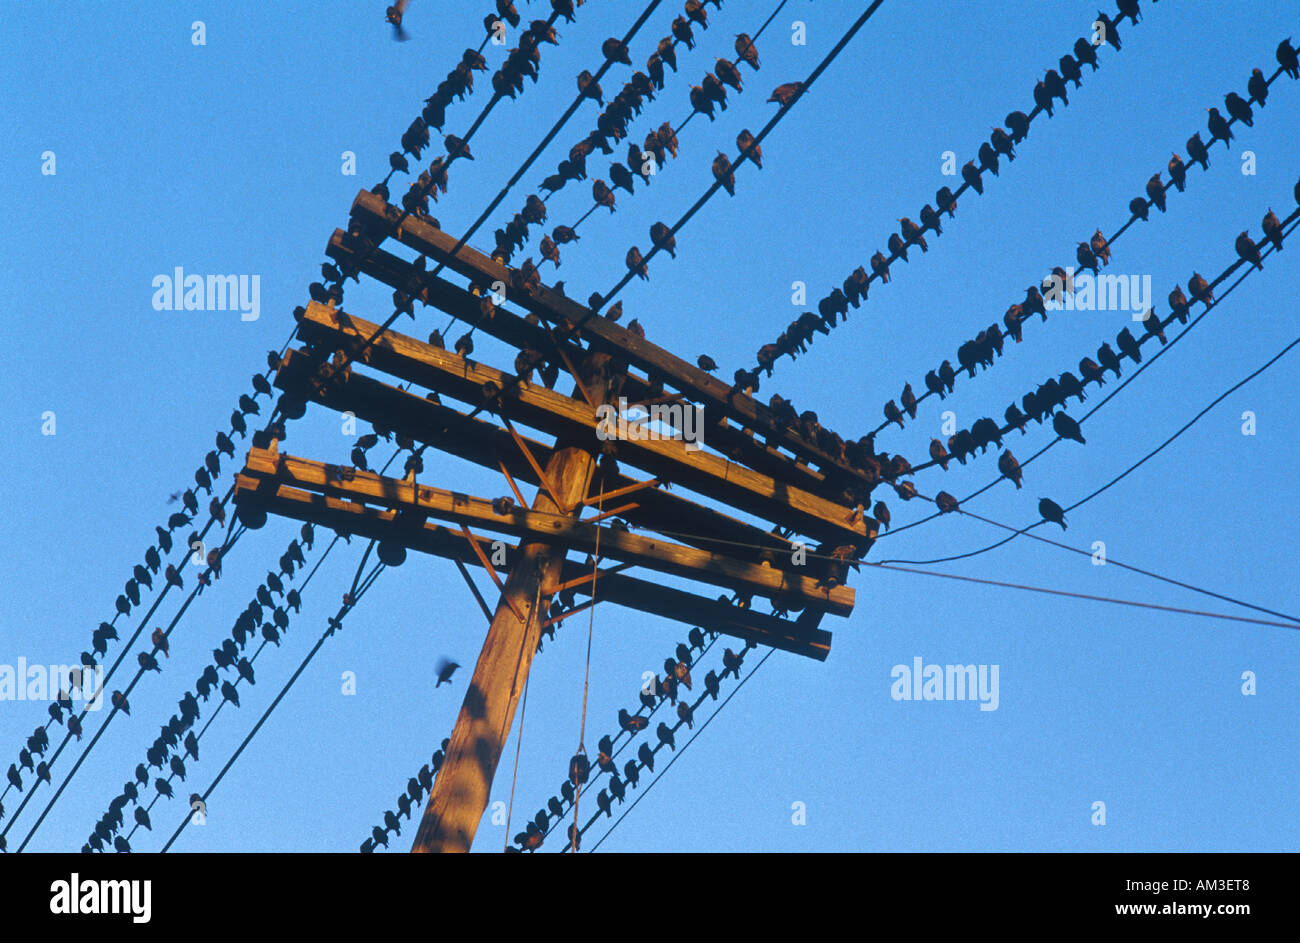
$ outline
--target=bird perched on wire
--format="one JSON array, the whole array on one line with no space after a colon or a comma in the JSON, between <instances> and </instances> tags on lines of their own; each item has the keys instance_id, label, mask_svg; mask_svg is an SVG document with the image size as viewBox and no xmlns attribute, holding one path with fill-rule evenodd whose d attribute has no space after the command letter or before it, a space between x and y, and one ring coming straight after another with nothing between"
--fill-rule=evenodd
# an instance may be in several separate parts
<instances>
[{"instance_id":1,"label":"bird perched on wire","mask_svg":"<svg viewBox=\"0 0 1300 943\"><path fill-rule=\"evenodd\" d=\"M1277 251L1281 251L1283 247L1283 237L1282 226L1277 216L1270 208L1267 214L1263 219L1262 226L1265 235Z\"/></svg>"},{"instance_id":2,"label":"bird perched on wire","mask_svg":"<svg viewBox=\"0 0 1300 943\"><path fill-rule=\"evenodd\" d=\"M1038 509L1040 514L1043 519L1050 522L1059 524L1063 530L1068 530L1063 509L1057 504L1049 498L1044 497L1039 500Z\"/></svg>"},{"instance_id":3,"label":"bird perched on wire","mask_svg":"<svg viewBox=\"0 0 1300 943\"><path fill-rule=\"evenodd\" d=\"M739 132L736 139L737 146L740 152L748 157L758 169L762 169L762 150L761 145L755 143L755 138L747 127Z\"/></svg>"},{"instance_id":4,"label":"bird perched on wire","mask_svg":"<svg viewBox=\"0 0 1300 943\"><path fill-rule=\"evenodd\" d=\"M719 151L712 163L712 172L715 179L731 196L735 196L735 180L729 159L723 152Z\"/></svg>"},{"instance_id":5,"label":"bird perched on wire","mask_svg":"<svg viewBox=\"0 0 1300 943\"><path fill-rule=\"evenodd\" d=\"M769 103L774 102L778 103L783 107L789 107L800 97L804 90L804 82L792 82L780 85L774 89L768 100Z\"/></svg>"},{"instance_id":6,"label":"bird perched on wire","mask_svg":"<svg viewBox=\"0 0 1300 943\"><path fill-rule=\"evenodd\" d=\"M619 728L628 732L634 734L646 728L648 724L648 718L638 715L630 715L627 710L620 708L618 716Z\"/></svg>"},{"instance_id":7,"label":"bird perched on wire","mask_svg":"<svg viewBox=\"0 0 1300 943\"><path fill-rule=\"evenodd\" d=\"M900 428L904 428L904 424L902 412L899 408L895 401L891 399L884 406L883 411L887 422L897 423Z\"/></svg>"},{"instance_id":8,"label":"bird perched on wire","mask_svg":"<svg viewBox=\"0 0 1300 943\"><path fill-rule=\"evenodd\" d=\"M1250 263L1257 269L1262 270L1262 259L1259 249L1247 231L1242 231L1235 240L1235 249L1240 258Z\"/></svg>"},{"instance_id":9,"label":"bird perched on wire","mask_svg":"<svg viewBox=\"0 0 1300 943\"><path fill-rule=\"evenodd\" d=\"M650 225L650 237L655 247L669 253L671 257L675 258L676 239L667 225L660 221Z\"/></svg>"},{"instance_id":10,"label":"bird perched on wire","mask_svg":"<svg viewBox=\"0 0 1300 943\"><path fill-rule=\"evenodd\" d=\"M597 205L608 207L611 213L615 213L615 197L612 191L606 183L602 179L598 179L593 182L592 192L594 201Z\"/></svg>"},{"instance_id":11,"label":"bird perched on wire","mask_svg":"<svg viewBox=\"0 0 1300 943\"><path fill-rule=\"evenodd\" d=\"M959 504L956 498L946 491L941 491L936 495L935 502L939 509L940 513L949 513L959 510Z\"/></svg>"},{"instance_id":12,"label":"bird perched on wire","mask_svg":"<svg viewBox=\"0 0 1300 943\"><path fill-rule=\"evenodd\" d=\"M1292 46L1289 37L1280 42L1275 54L1276 60L1285 72L1293 79L1300 78L1300 53Z\"/></svg>"},{"instance_id":13,"label":"bird perched on wire","mask_svg":"<svg viewBox=\"0 0 1300 943\"><path fill-rule=\"evenodd\" d=\"M1207 307L1214 302L1213 290L1205 278L1198 272L1194 272L1192 277L1189 281L1188 286L1193 301L1199 300L1205 302Z\"/></svg>"},{"instance_id":14,"label":"bird perched on wire","mask_svg":"<svg viewBox=\"0 0 1300 943\"><path fill-rule=\"evenodd\" d=\"M1193 163L1200 163L1204 169L1208 170L1208 149L1202 141L1199 132L1187 140L1186 145L1190 158Z\"/></svg>"},{"instance_id":15,"label":"bird perched on wire","mask_svg":"<svg viewBox=\"0 0 1300 943\"><path fill-rule=\"evenodd\" d=\"M753 41L747 33L740 33L735 36L734 48L739 60L747 63L753 70L758 71L760 67L759 55Z\"/></svg>"},{"instance_id":16,"label":"bird perched on wire","mask_svg":"<svg viewBox=\"0 0 1300 943\"><path fill-rule=\"evenodd\" d=\"M444 137L444 144L448 153L450 158L462 157L473 161L474 157L470 151L468 143L457 136L449 134Z\"/></svg>"},{"instance_id":17,"label":"bird perched on wire","mask_svg":"<svg viewBox=\"0 0 1300 943\"><path fill-rule=\"evenodd\" d=\"M1160 173L1156 172L1148 181L1145 188L1148 199L1162 212L1166 212L1166 203L1165 190Z\"/></svg>"},{"instance_id":18,"label":"bird perched on wire","mask_svg":"<svg viewBox=\"0 0 1300 943\"><path fill-rule=\"evenodd\" d=\"M1253 127L1253 112L1248 102L1235 92L1230 92L1225 97L1225 106L1230 116L1234 119L1240 121L1248 127Z\"/></svg>"},{"instance_id":19,"label":"bird perched on wire","mask_svg":"<svg viewBox=\"0 0 1300 943\"><path fill-rule=\"evenodd\" d=\"M635 246L629 249L625 257L625 264L629 272L643 279L648 280L648 273L646 265L642 256L638 248Z\"/></svg>"},{"instance_id":20,"label":"bird perched on wire","mask_svg":"<svg viewBox=\"0 0 1300 943\"><path fill-rule=\"evenodd\" d=\"M1022 480L1023 474L1018 462L1009 450L1005 450L1000 456L998 462L998 469L1004 476L1013 482L1018 490L1022 487Z\"/></svg>"},{"instance_id":21,"label":"bird perched on wire","mask_svg":"<svg viewBox=\"0 0 1300 943\"><path fill-rule=\"evenodd\" d=\"M983 185L979 170L973 161L968 161L962 168L961 173L963 181L979 194L983 195Z\"/></svg>"},{"instance_id":22,"label":"bird perched on wire","mask_svg":"<svg viewBox=\"0 0 1300 943\"><path fill-rule=\"evenodd\" d=\"M931 441L929 448L929 453L933 461L937 462L946 471L948 468L948 462L951 457L940 440L936 438ZM880 515L877 515L878 520Z\"/></svg>"},{"instance_id":23,"label":"bird perched on wire","mask_svg":"<svg viewBox=\"0 0 1300 943\"><path fill-rule=\"evenodd\" d=\"M439 660L437 667L437 681L434 688L440 687L444 683L450 683L454 672L460 667L458 663L445 658Z\"/></svg>"},{"instance_id":24,"label":"bird perched on wire","mask_svg":"<svg viewBox=\"0 0 1300 943\"><path fill-rule=\"evenodd\" d=\"M1179 192L1183 192L1185 188L1186 171L1186 167L1178 153L1173 153L1167 167L1172 182Z\"/></svg>"},{"instance_id":25,"label":"bird perched on wire","mask_svg":"<svg viewBox=\"0 0 1300 943\"><path fill-rule=\"evenodd\" d=\"M1215 140L1223 140L1226 147L1230 147L1230 142L1233 136L1227 121L1222 115L1217 108L1207 109L1208 115L1208 127L1211 134L1210 145Z\"/></svg>"},{"instance_id":26,"label":"bird perched on wire","mask_svg":"<svg viewBox=\"0 0 1300 943\"><path fill-rule=\"evenodd\" d=\"M1086 444L1078 423L1064 412L1060 410L1053 415L1053 428L1059 437L1073 440L1082 444Z\"/></svg>"},{"instance_id":27,"label":"bird perched on wire","mask_svg":"<svg viewBox=\"0 0 1300 943\"><path fill-rule=\"evenodd\" d=\"M1099 11L1095 23L1102 28L1098 32L1098 39L1101 44L1110 43L1118 51L1122 49L1121 39L1117 27L1117 20L1113 21L1104 13Z\"/></svg>"},{"instance_id":28,"label":"bird perched on wire","mask_svg":"<svg viewBox=\"0 0 1300 943\"><path fill-rule=\"evenodd\" d=\"M908 218L904 217L899 219L900 226L904 240L907 245L918 245L924 253L929 250L921 228L914 222Z\"/></svg>"},{"instance_id":29,"label":"bird perched on wire","mask_svg":"<svg viewBox=\"0 0 1300 943\"><path fill-rule=\"evenodd\" d=\"M1163 325L1160 319L1153 309L1149 309L1143 321L1143 324L1146 334L1157 338L1162 346L1166 345L1167 341L1164 332Z\"/></svg>"}]
</instances>

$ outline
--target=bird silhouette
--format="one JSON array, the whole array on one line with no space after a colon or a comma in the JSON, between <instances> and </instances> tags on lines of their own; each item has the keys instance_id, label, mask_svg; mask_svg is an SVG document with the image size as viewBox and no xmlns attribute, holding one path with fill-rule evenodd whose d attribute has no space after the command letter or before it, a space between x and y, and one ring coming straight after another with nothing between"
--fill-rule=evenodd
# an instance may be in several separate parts
<instances>
[{"instance_id":1,"label":"bird silhouette","mask_svg":"<svg viewBox=\"0 0 1300 943\"><path fill-rule=\"evenodd\" d=\"M788 107L796 101L804 91L804 82L792 82L780 85L774 89L767 102L777 102L783 107Z\"/></svg>"},{"instance_id":2,"label":"bird silhouette","mask_svg":"<svg viewBox=\"0 0 1300 943\"><path fill-rule=\"evenodd\" d=\"M1053 429L1060 437L1073 440L1083 444L1087 444L1077 422L1062 411L1057 411L1053 417Z\"/></svg>"},{"instance_id":3,"label":"bird silhouette","mask_svg":"<svg viewBox=\"0 0 1300 943\"><path fill-rule=\"evenodd\" d=\"M1063 530L1068 529L1062 508L1049 498L1042 497L1039 501L1038 508L1040 514L1043 519L1050 522L1059 524Z\"/></svg>"},{"instance_id":4,"label":"bird silhouette","mask_svg":"<svg viewBox=\"0 0 1300 943\"><path fill-rule=\"evenodd\" d=\"M1194 272L1188 284L1189 290L1193 301L1199 300L1204 302L1208 306L1215 301L1212 289L1210 285L1204 277L1198 272Z\"/></svg>"},{"instance_id":5,"label":"bird silhouette","mask_svg":"<svg viewBox=\"0 0 1300 943\"><path fill-rule=\"evenodd\" d=\"M1283 235L1282 226L1280 221L1272 209L1270 208L1267 214L1263 219L1262 226L1265 235L1277 251L1281 251L1283 247Z\"/></svg>"},{"instance_id":6,"label":"bird silhouette","mask_svg":"<svg viewBox=\"0 0 1300 943\"><path fill-rule=\"evenodd\" d=\"M734 48L739 60L747 63L753 70L758 71L760 67L759 56L755 45L747 33L738 33L735 38Z\"/></svg>"},{"instance_id":7,"label":"bird silhouette","mask_svg":"<svg viewBox=\"0 0 1300 943\"><path fill-rule=\"evenodd\" d=\"M1098 32L1100 42L1112 44L1117 51L1123 49L1117 27L1117 21L1113 21L1104 13L1099 11L1096 18L1096 24L1102 28Z\"/></svg>"},{"instance_id":8,"label":"bird silhouette","mask_svg":"<svg viewBox=\"0 0 1300 943\"><path fill-rule=\"evenodd\" d=\"M1248 127L1253 127L1253 112L1248 102L1235 92L1230 92L1225 97L1225 106L1230 116L1234 119L1240 121Z\"/></svg>"},{"instance_id":9,"label":"bird silhouette","mask_svg":"<svg viewBox=\"0 0 1300 943\"><path fill-rule=\"evenodd\" d=\"M998 462L998 469L1004 476L1013 482L1018 490L1022 487L1022 480L1023 474L1020 465L1010 451L1006 450L1000 456Z\"/></svg>"},{"instance_id":10,"label":"bird silhouette","mask_svg":"<svg viewBox=\"0 0 1300 943\"><path fill-rule=\"evenodd\" d=\"M237 709L240 705L237 689L228 681L223 681L221 685L221 692L224 700L232 703Z\"/></svg>"},{"instance_id":11,"label":"bird silhouette","mask_svg":"<svg viewBox=\"0 0 1300 943\"><path fill-rule=\"evenodd\" d=\"M889 400L885 405L883 411L887 422L893 422L898 424L900 428L904 428L903 416L901 411L894 400Z\"/></svg>"},{"instance_id":12,"label":"bird silhouette","mask_svg":"<svg viewBox=\"0 0 1300 943\"><path fill-rule=\"evenodd\" d=\"M1259 249L1247 231L1242 231L1235 240L1235 249L1240 258L1250 263L1257 269L1262 270L1262 259Z\"/></svg>"},{"instance_id":13,"label":"bird silhouette","mask_svg":"<svg viewBox=\"0 0 1300 943\"><path fill-rule=\"evenodd\" d=\"M1291 44L1289 37L1280 42L1275 53L1276 60L1285 72L1293 79L1300 78L1300 54Z\"/></svg>"},{"instance_id":14,"label":"bird silhouette","mask_svg":"<svg viewBox=\"0 0 1300 943\"><path fill-rule=\"evenodd\" d=\"M657 248L668 252L675 259L676 238L667 225L660 221L651 225L650 234L652 242Z\"/></svg>"},{"instance_id":15,"label":"bird silhouette","mask_svg":"<svg viewBox=\"0 0 1300 943\"><path fill-rule=\"evenodd\" d=\"M1160 319L1153 309L1147 312L1143 322L1146 335L1155 336L1159 341L1161 346L1165 346L1167 342L1164 332L1163 325Z\"/></svg>"},{"instance_id":16,"label":"bird silhouette","mask_svg":"<svg viewBox=\"0 0 1300 943\"><path fill-rule=\"evenodd\" d=\"M620 709L618 717L620 729L628 732L634 735L638 732L646 728L648 721L645 717L638 715L630 715L626 709Z\"/></svg>"},{"instance_id":17,"label":"bird silhouette","mask_svg":"<svg viewBox=\"0 0 1300 943\"><path fill-rule=\"evenodd\" d=\"M935 502L939 509L940 513L949 513L959 510L959 504L956 498L946 491L941 491L936 495Z\"/></svg>"},{"instance_id":18,"label":"bird silhouette","mask_svg":"<svg viewBox=\"0 0 1300 943\"><path fill-rule=\"evenodd\" d=\"M735 179L729 159L723 152L718 151L712 163L712 172L715 179L731 196L735 196Z\"/></svg>"},{"instance_id":19,"label":"bird silhouette","mask_svg":"<svg viewBox=\"0 0 1300 943\"><path fill-rule=\"evenodd\" d=\"M404 12L407 4L407 0L397 0L392 4L386 8L386 22L392 24L394 29L393 40L398 41L406 41L409 37L402 25Z\"/></svg>"},{"instance_id":20,"label":"bird silhouette","mask_svg":"<svg viewBox=\"0 0 1300 943\"><path fill-rule=\"evenodd\" d=\"M1162 212L1166 212L1166 201L1165 190L1160 173L1156 172L1148 181L1145 188L1148 199Z\"/></svg>"},{"instance_id":21,"label":"bird silhouette","mask_svg":"<svg viewBox=\"0 0 1300 943\"><path fill-rule=\"evenodd\" d=\"M648 274L646 265L638 248L634 246L628 250L625 259L625 264L629 272L643 279L648 280Z\"/></svg>"},{"instance_id":22,"label":"bird silhouette","mask_svg":"<svg viewBox=\"0 0 1300 943\"><path fill-rule=\"evenodd\" d=\"M1214 140L1223 140L1226 147L1230 147L1230 142L1233 136L1227 121L1222 115L1217 108L1207 109L1208 115L1208 126L1211 136L1210 144L1212 145Z\"/></svg>"},{"instance_id":23,"label":"bird silhouette","mask_svg":"<svg viewBox=\"0 0 1300 943\"><path fill-rule=\"evenodd\" d=\"M1167 167L1172 182L1179 192L1183 192L1185 188L1186 171L1186 167L1177 153L1173 153Z\"/></svg>"},{"instance_id":24,"label":"bird silhouette","mask_svg":"<svg viewBox=\"0 0 1300 943\"><path fill-rule=\"evenodd\" d=\"M440 687L444 683L451 683L452 677L455 671L460 667L459 664L444 657L440 659L437 665L437 680L434 688Z\"/></svg>"},{"instance_id":25,"label":"bird silhouette","mask_svg":"<svg viewBox=\"0 0 1300 943\"><path fill-rule=\"evenodd\" d=\"M976 191L978 195L983 193L983 185L979 170L975 165L973 161L968 161L962 168L961 175L966 184Z\"/></svg>"}]
</instances>

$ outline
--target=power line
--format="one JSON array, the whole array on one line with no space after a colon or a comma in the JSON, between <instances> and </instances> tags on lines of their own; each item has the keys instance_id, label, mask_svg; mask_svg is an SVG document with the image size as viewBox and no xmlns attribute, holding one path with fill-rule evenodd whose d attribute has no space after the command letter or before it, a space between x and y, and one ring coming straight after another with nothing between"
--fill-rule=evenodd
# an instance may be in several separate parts
<instances>
[{"instance_id":1,"label":"power line","mask_svg":"<svg viewBox=\"0 0 1300 943\"><path fill-rule=\"evenodd\" d=\"M345 601L334 617L329 620L329 627L321 636L240 744L209 786L200 796L205 806L208 799L230 769L309 664L324 643L337 629L342 627L342 620L369 589L382 571L386 568L386 564L378 562L350 597L350 601ZM158 853L166 853L192 820L192 814L187 811L186 817Z\"/></svg>"},{"instance_id":2,"label":"power line","mask_svg":"<svg viewBox=\"0 0 1300 943\"><path fill-rule=\"evenodd\" d=\"M699 730L695 732L679 751L675 752L658 776L646 785L645 789L640 791L633 803L611 826L589 851L595 852L641 800L666 773L676 761L703 732L712 721L740 690L749 679L753 677L777 649L770 648L749 673L740 680L735 689L733 689L719 706L704 722Z\"/></svg>"},{"instance_id":3,"label":"power line","mask_svg":"<svg viewBox=\"0 0 1300 943\"><path fill-rule=\"evenodd\" d=\"M1239 259L1227 267L1210 285L1211 290L1224 282L1239 268L1245 267L1241 275L1212 301L1205 299L1205 309L1165 346L1161 347L1149 360L1145 361L1095 406L1078 420L1080 426L1115 397L1148 368L1171 350L1213 310L1219 306L1256 269ZM933 513L926 517L891 529L877 539L893 536L938 518L939 513ZM1022 468L1026 467L1062 440L1059 436L1019 464ZM1004 479L1004 474L1000 476L961 500L962 505L988 491ZM1296 229L1295 221L1300 219L1300 209L1296 209L1283 224L1284 234L1288 235ZM1276 251L1267 242L1261 252L1262 258L1267 258ZM1172 315L1166 326L1174 320Z\"/></svg>"}]
</instances>

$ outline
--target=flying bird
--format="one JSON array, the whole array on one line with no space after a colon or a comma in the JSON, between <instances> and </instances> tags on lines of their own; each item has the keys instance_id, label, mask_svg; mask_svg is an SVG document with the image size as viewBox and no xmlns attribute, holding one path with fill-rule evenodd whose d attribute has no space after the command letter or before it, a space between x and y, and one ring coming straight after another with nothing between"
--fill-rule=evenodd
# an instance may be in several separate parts
<instances>
[{"instance_id":1,"label":"flying bird","mask_svg":"<svg viewBox=\"0 0 1300 943\"><path fill-rule=\"evenodd\" d=\"M454 672L461 666L457 663L443 657L438 663L437 668L437 681L434 688L440 687L444 683L450 683Z\"/></svg>"},{"instance_id":2,"label":"flying bird","mask_svg":"<svg viewBox=\"0 0 1300 943\"><path fill-rule=\"evenodd\" d=\"M393 4L389 5L386 10L386 22L392 24L394 29L393 40L398 41L404 41L409 38L402 25L403 17L408 0L396 0Z\"/></svg>"}]
</instances>

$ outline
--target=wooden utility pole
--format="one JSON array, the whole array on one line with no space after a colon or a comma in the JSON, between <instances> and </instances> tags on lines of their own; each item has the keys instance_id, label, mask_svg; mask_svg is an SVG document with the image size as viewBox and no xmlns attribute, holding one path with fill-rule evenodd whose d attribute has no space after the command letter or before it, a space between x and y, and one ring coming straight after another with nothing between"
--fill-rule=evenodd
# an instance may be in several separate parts
<instances>
[{"instance_id":1,"label":"wooden utility pole","mask_svg":"<svg viewBox=\"0 0 1300 943\"><path fill-rule=\"evenodd\" d=\"M881 476L853 463L837 439L756 402L754 398L548 287L535 276L460 244L431 221L398 210L371 192L358 195L348 231L336 231L327 250L342 271L376 278L405 296L442 311L519 351L543 378L537 385L517 358L513 374L436 343L416 340L315 299L296 311L301 348L285 351L273 381L295 405L311 402L370 421L384 439L391 433L504 475L519 505L417 481L416 469L400 480L369 471L353 449L355 467L288 455L255 444L237 478L234 499L240 520L251 529L265 525L268 512L453 560L460 567L483 566L502 591L415 838L412 851L470 851L543 632L547 626L600 601L824 661L832 639L820 625L823 615L849 616L856 598L845 577L876 538L877 522L863 513ZM675 434L617 434L617 461L596 474L597 406L622 397L641 406L672 401L704 412L705 443ZM390 237L421 254L419 266L379 248ZM470 281L466 288L424 268L425 258ZM570 397L553 390L560 369L577 381ZM516 541L500 559L485 533ZM699 593L664 585L663 575L700 584ZM599 503L603 514L581 520L583 505ZM530 510L520 485L539 488ZM770 615L753 609L755 598L772 606ZM505 296L485 304L487 286ZM329 357L346 368L321 372ZM649 570L649 580L625 572L629 568Z\"/></svg>"},{"instance_id":2,"label":"wooden utility pole","mask_svg":"<svg viewBox=\"0 0 1300 943\"><path fill-rule=\"evenodd\" d=\"M560 585L565 558L565 547L525 540L519 547L490 626L415 839L412 852L468 852L489 799L491 786L539 641L543 602ZM533 501L532 509L552 514L579 513L595 470L594 442L568 444L555 450L545 468L545 479L566 507L559 507L544 484ZM581 386L597 405L610 394L609 356L592 353L581 366Z\"/></svg>"}]
</instances>

